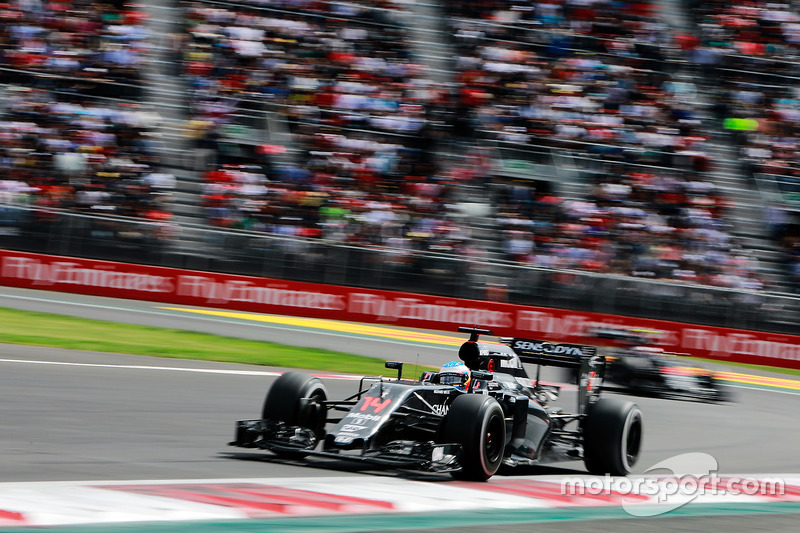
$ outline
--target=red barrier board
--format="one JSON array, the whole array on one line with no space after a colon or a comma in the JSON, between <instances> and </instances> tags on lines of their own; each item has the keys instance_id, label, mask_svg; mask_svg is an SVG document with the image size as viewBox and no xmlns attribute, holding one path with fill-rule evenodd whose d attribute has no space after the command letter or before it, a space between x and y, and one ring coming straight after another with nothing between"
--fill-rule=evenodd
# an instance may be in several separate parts
<instances>
[{"instance_id":1,"label":"red barrier board","mask_svg":"<svg viewBox=\"0 0 800 533\"><path fill-rule=\"evenodd\" d=\"M662 331L657 343L667 351L714 359L793 368L800 368L800 336L731 329L575 311L425 295L205 272L0 250L0 285L195 306L222 308L253 312L393 325L454 332L459 325L476 325L491 329L498 335L526 337L564 342L587 343L587 334L596 327L609 326L644 328Z\"/></svg>"}]
</instances>

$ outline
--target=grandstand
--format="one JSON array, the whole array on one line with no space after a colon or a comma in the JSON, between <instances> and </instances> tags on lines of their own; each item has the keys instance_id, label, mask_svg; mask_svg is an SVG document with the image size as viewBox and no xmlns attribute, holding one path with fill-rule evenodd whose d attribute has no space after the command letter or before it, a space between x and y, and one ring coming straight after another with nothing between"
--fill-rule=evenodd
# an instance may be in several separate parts
<instances>
[{"instance_id":1,"label":"grandstand","mask_svg":"<svg viewBox=\"0 0 800 533\"><path fill-rule=\"evenodd\" d=\"M346 246L362 265L381 265L382 284L420 273L417 289L447 294L454 275L469 277L470 285L487 288L468 296L521 300L539 288L529 271L587 271L589 291L598 275L763 293L796 293L800 283L795 226L795 139L796 13L771 3L743 9L715 3L586 3L489 0L484 2L267 0L123 3L63 0L37 9L27 2L10 2L2 13L4 113L6 199L13 203L92 215L82 226L89 236L145 243L149 259L182 266L207 265L268 275L313 277L331 257L317 250L320 242ZM108 214L144 220L148 230L130 230L130 222L96 223ZM319 281L376 284L372 277L327 274ZM280 268L261 265L277 250L292 261ZM77 122L89 141L67 145ZM39 240L54 229L44 219L33 225ZM465 266L447 256L472 259ZM45 119L55 112L64 125Z\"/></svg>"}]
</instances>

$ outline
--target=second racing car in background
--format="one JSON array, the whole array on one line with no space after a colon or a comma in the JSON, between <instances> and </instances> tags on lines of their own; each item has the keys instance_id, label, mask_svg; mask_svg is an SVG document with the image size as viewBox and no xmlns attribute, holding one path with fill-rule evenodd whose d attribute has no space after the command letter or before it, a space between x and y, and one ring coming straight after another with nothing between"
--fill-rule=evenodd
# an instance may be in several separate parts
<instances>
[{"instance_id":1,"label":"second racing car in background","mask_svg":"<svg viewBox=\"0 0 800 533\"><path fill-rule=\"evenodd\" d=\"M595 329L590 333L594 343L608 345L603 350L607 363L604 388L644 396L687 399L716 402L727 401L731 399L730 389L720 381L715 372L680 359L679 354L668 353L654 343L660 331L628 328L603 327Z\"/></svg>"}]
</instances>

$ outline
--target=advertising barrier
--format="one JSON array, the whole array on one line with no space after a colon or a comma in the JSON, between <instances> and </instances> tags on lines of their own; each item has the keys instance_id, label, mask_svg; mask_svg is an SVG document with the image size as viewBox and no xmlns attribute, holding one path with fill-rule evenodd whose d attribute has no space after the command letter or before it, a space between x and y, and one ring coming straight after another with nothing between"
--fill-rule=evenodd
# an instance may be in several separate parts
<instances>
[{"instance_id":1,"label":"advertising barrier","mask_svg":"<svg viewBox=\"0 0 800 533\"><path fill-rule=\"evenodd\" d=\"M491 329L498 335L544 339L561 342L590 343L587 336L598 327L631 327L658 331L656 343L666 351L713 359L800 369L800 336L694 325L674 322L473 300L468 300L418 294L234 275L0 250L0 285L184 305L230 309L243 311L392 325L454 332L460 325L476 325Z\"/></svg>"}]
</instances>

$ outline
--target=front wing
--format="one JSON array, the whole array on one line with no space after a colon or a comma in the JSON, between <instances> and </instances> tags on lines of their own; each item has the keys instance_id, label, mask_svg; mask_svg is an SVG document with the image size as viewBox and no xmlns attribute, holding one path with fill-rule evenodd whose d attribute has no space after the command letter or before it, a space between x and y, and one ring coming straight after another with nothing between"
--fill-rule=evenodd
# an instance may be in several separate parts
<instances>
[{"instance_id":1,"label":"front wing","mask_svg":"<svg viewBox=\"0 0 800 533\"><path fill-rule=\"evenodd\" d=\"M277 455L301 457L309 455L367 463L398 468L432 472L451 472L461 470L462 445L454 443L436 443L429 441L396 440L388 443L375 450L369 450L367 442L344 449L336 448L333 452L320 449L319 440L311 429L261 419L237 421L235 439L228 445L245 448L256 448L271 451Z\"/></svg>"}]
</instances>

